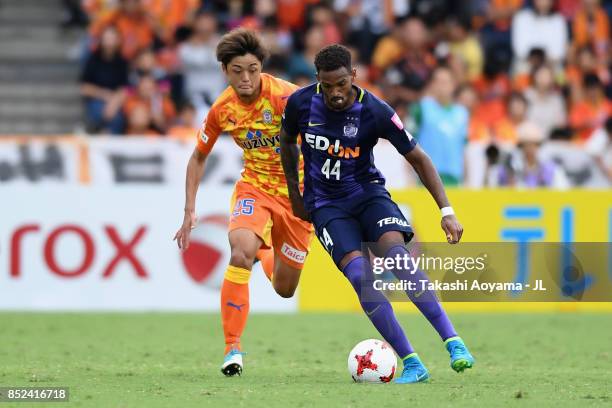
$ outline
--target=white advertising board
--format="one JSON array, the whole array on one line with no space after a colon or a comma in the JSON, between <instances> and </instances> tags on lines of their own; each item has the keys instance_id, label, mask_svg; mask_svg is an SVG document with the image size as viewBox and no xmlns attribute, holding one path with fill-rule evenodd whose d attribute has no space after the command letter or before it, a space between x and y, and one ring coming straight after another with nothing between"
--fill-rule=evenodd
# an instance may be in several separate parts
<instances>
[{"instance_id":1,"label":"white advertising board","mask_svg":"<svg viewBox=\"0 0 612 408\"><path fill-rule=\"evenodd\" d=\"M37 187L0 186L0 309L13 310L219 310L219 289L229 257L229 246L227 240L227 223L232 187L202 187L198 197L199 225L192 231L192 247L182 254L172 239L182 220L184 190L180 187L131 185L127 186L44 186ZM260 267L255 265L250 283L251 311L292 311L297 309L296 299L284 299L276 295Z\"/></svg>"}]
</instances>

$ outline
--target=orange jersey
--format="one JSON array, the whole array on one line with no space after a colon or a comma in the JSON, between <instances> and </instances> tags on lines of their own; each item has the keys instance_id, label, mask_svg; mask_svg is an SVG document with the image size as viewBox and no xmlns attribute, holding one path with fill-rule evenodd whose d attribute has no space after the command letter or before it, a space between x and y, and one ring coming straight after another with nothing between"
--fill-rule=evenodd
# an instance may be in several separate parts
<instances>
[{"instance_id":1,"label":"orange jersey","mask_svg":"<svg viewBox=\"0 0 612 408\"><path fill-rule=\"evenodd\" d=\"M287 99L298 87L290 83L267 74L261 73L261 93L258 99L249 106L241 102L234 90L230 86L219 96L211 108L198 134L197 148L201 153L208 154L219 136L223 132L230 134L238 146L243 149L244 167L242 174L243 181L271 195L288 197L288 191L280 157L280 139L281 117L285 107Z\"/></svg>"}]
</instances>

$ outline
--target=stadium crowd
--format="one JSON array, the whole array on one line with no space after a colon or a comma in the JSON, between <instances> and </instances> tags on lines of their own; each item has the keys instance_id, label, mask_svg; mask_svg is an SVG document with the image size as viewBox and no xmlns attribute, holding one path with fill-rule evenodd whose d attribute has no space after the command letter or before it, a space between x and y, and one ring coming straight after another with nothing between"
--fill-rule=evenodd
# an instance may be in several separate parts
<instances>
[{"instance_id":1,"label":"stadium crowd","mask_svg":"<svg viewBox=\"0 0 612 408\"><path fill-rule=\"evenodd\" d=\"M325 45L338 42L351 47L357 72L357 84L386 100L398 113L431 157L446 185L538 187L564 188L574 186L609 187L612 182L612 51L609 26L612 13L611 0L255 0L67 0L75 23L86 21L88 32L81 79L88 132L136 135L165 135L182 138L192 138L211 104L226 86L214 52L221 33L241 25L258 31L272 53L263 70L303 86L315 80L314 55Z\"/></svg>"}]
</instances>

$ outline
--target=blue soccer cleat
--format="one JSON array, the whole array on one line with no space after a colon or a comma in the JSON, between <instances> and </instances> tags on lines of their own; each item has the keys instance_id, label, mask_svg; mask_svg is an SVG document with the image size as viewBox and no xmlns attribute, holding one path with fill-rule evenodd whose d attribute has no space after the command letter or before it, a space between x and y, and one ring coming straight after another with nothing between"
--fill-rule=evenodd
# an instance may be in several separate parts
<instances>
[{"instance_id":1,"label":"blue soccer cleat","mask_svg":"<svg viewBox=\"0 0 612 408\"><path fill-rule=\"evenodd\" d=\"M243 365L242 356L244 353L239 350L235 349L231 349L224 357L224 361L221 368L221 372L226 376L231 377L229 376L241 375L243 369Z\"/></svg>"},{"instance_id":2,"label":"blue soccer cleat","mask_svg":"<svg viewBox=\"0 0 612 408\"><path fill-rule=\"evenodd\" d=\"M450 355L451 360L450 364L451 368L457 372L462 372L468 368L472 368L474 363L474 359L461 338L457 336L449 338L445 342L446 348Z\"/></svg>"},{"instance_id":3,"label":"blue soccer cleat","mask_svg":"<svg viewBox=\"0 0 612 408\"><path fill-rule=\"evenodd\" d=\"M414 383L425 382L429 379L429 375L428 371L421 361L416 353L412 353L403 359L403 363L404 367L401 376L397 378L394 382L398 384L407 384Z\"/></svg>"}]
</instances>

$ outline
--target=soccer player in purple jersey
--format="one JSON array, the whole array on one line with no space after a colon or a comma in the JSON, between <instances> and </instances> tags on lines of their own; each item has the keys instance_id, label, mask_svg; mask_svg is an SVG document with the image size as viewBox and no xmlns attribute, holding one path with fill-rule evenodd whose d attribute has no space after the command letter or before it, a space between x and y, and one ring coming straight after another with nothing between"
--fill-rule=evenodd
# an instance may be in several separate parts
<instances>
[{"instance_id":1,"label":"soccer player in purple jersey","mask_svg":"<svg viewBox=\"0 0 612 408\"><path fill-rule=\"evenodd\" d=\"M280 136L282 161L294 214L314 224L317 236L336 264L350 282L357 294L364 311L378 331L393 348L403 361L404 369L396 383L413 383L427 381L429 373L404 334L386 297L372 286L373 276L368 254L362 252L362 242L374 242L374 255L390 258L411 256L405 246L413 236L412 229L384 186L385 180L373 163L373 149L379 138L388 139L413 167L441 210L442 216L441 225L450 244L456 244L461 238L463 230L450 205L439 176L430 159L404 127L401 120L389 105L365 90L354 85L356 71L352 68L350 52L342 45L332 45L322 49L315 58L318 82L294 92L287 101ZM433 291L406 291L409 297L437 331L450 354L452 368L459 373L473 366L474 359L457 333ZM422 271L398 267L392 271L399 279L417 282L428 278ZM297 135L302 134L301 151L304 158L304 194L299 190L298 167L300 148L297 143Z\"/></svg>"}]
</instances>

